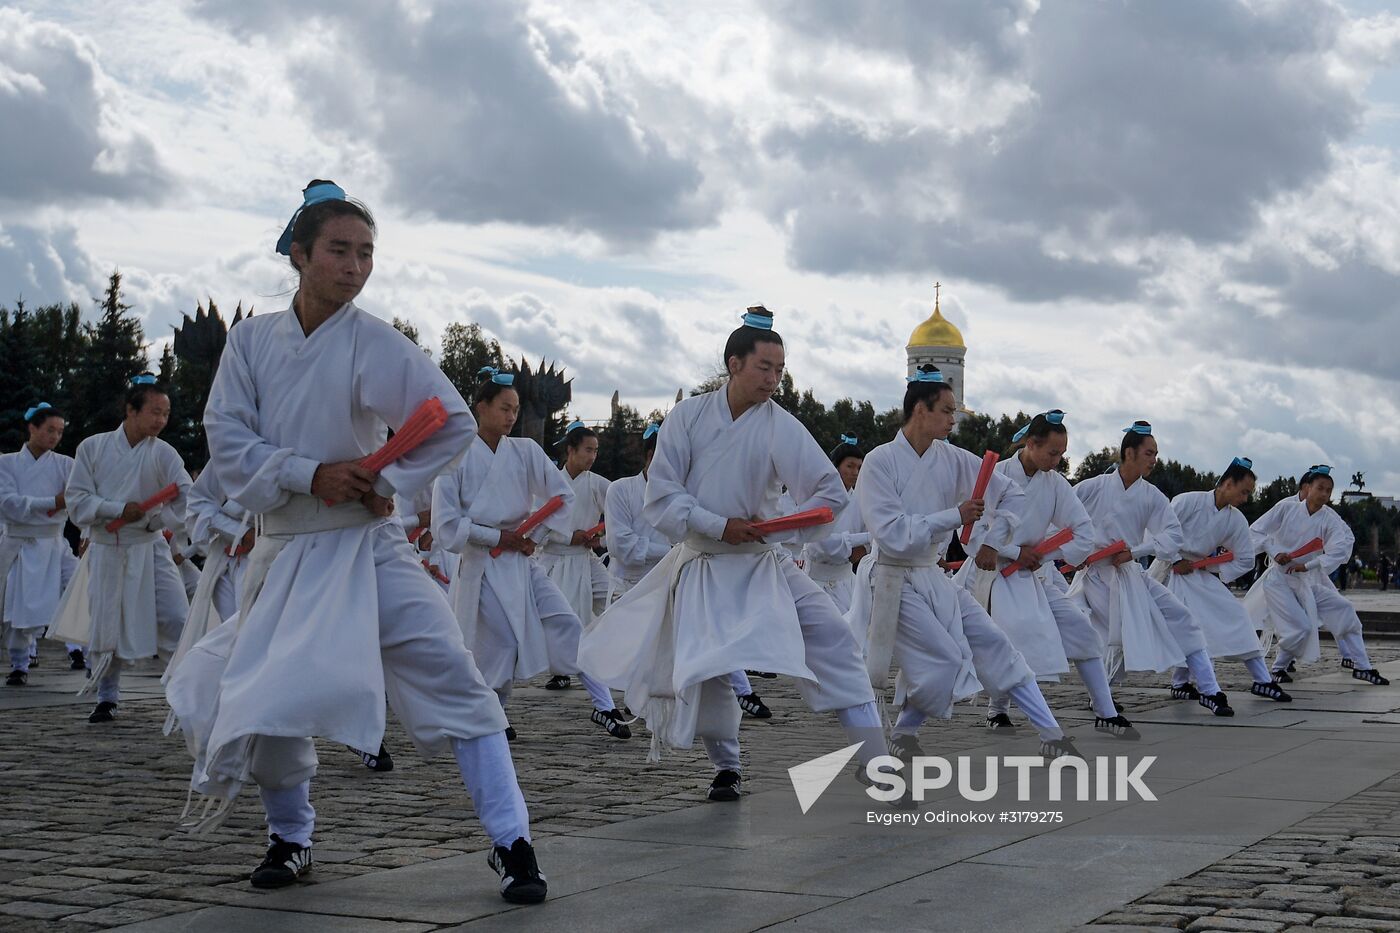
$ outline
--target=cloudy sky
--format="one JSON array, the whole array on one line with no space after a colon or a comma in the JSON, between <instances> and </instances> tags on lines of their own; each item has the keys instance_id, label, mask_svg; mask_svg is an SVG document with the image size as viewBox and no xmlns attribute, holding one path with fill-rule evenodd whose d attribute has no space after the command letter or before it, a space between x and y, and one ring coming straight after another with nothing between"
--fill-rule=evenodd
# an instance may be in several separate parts
<instances>
[{"instance_id":1,"label":"cloudy sky","mask_svg":"<svg viewBox=\"0 0 1400 933\"><path fill-rule=\"evenodd\" d=\"M603 418L613 389L645 412L709 374L742 306L760 301L776 311L796 380L829 402L847 395L892 407L902 392L905 343L943 281L944 309L968 340L967 404L980 411L1069 410L1073 456L1111 442L1132 418L1151 419L1165 454L1216 469L1245 452L1269 478L1320 461L1367 471L1370 489L1400 495L1400 8L1373 0L881 0L434 2L430 0L166 0L97 4L79 0L0 1L0 303L92 300L115 265L154 338L202 299L284 308L292 281L271 247L310 177L331 177L375 208L381 228L376 271L359 303L376 314L412 318L431 346L450 321L478 321L514 354L560 359L575 376L575 414Z\"/></svg>"}]
</instances>

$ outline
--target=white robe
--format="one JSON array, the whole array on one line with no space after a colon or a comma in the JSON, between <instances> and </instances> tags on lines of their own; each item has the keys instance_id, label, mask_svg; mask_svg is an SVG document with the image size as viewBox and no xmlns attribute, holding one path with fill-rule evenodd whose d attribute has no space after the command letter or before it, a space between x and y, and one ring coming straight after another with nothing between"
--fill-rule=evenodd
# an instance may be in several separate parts
<instances>
[{"instance_id":1,"label":"white robe","mask_svg":"<svg viewBox=\"0 0 1400 933\"><path fill-rule=\"evenodd\" d=\"M838 475L805 427L771 400L732 417L725 388L680 401L662 425L647 482L643 520L678 545L651 572L603 613L583 635L579 664L609 686L625 690L627 705L645 719L653 734L651 757L659 757L661 746L690 747L696 735L727 740L737 736L739 710L725 679L735 670L758 669L794 676L806 701L816 710L840 709L871 701L870 687L860 668L856 647L830 600L798 569L781 546L769 543L731 547L721 542L728 518L776 518L781 487L788 486L799 509L839 508L847 498ZM819 528L796 533L802 541L822 533Z\"/></svg>"},{"instance_id":2,"label":"white robe","mask_svg":"<svg viewBox=\"0 0 1400 933\"><path fill-rule=\"evenodd\" d=\"M868 676L882 694L887 683L891 659L900 667L895 701L913 707L930 718L950 718L953 703L985 689L1000 696L1035 676L1021 655L967 590L959 587L936 563L961 525L959 505L971 497L982 458L944 441L934 441L920 457L901 430L893 440L872 450L864 461L854 494L874 545L872 555L860 563L848 620L863 648ZM1016 525L1024 494L1003 475L993 474L987 495L1001 501L1001 508L991 521L994 537L1010 536Z\"/></svg>"},{"instance_id":3,"label":"white robe","mask_svg":"<svg viewBox=\"0 0 1400 933\"><path fill-rule=\"evenodd\" d=\"M535 557L585 626L591 622L596 610L601 611L607 600L609 585L607 569L599 557L589 548L571 544L573 531L594 528L603 516L609 481L590 470L571 478L566 470L560 469L560 474L573 490L573 500L566 509L568 520L561 530L548 530ZM550 496L537 497L533 506L538 507Z\"/></svg>"},{"instance_id":4,"label":"white robe","mask_svg":"<svg viewBox=\"0 0 1400 933\"><path fill-rule=\"evenodd\" d=\"M1248 522L1240 511L1232 506L1216 508L1213 490L1182 493L1170 501L1181 525L1182 533L1181 559L1197 560L1213 556L1221 549L1234 553L1233 561L1185 574L1173 573L1169 562L1159 558L1151 567L1152 575L1186 606L1201 628L1211 657L1238 658L1259 656L1260 650L1258 634L1242 602L1229 591L1226 584L1249 572L1254 566L1254 554Z\"/></svg>"},{"instance_id":5,"label":"white robe","mask_svg":"<svg viewBox=\"0 0 1400 933\"><path fill-rule=\"evenodd\" d=\"M1182 543L1181 526L1164 493L1141 477L1126 489L1118 472L1087 478L1072 487L1091 518L1095 530L1094 551L1122 539L1130 549L1134 559L1114 567L1110 558L1098 561L1077 574L1070 593L1088 609L1105 647L1121 652L1126 670L1161 672L1185 665L1187 655L1207 647L1188 610L1163 585L1148 576L1137 560L1151 555L1172 563L1178 559ZM1113 659L1106 659L1110 671L1117 666Z\"/></svg>"},{"instance_id":6,"label":"white robe","mask_svg":"<svg viewBox=\"0 0 1400 933\"><path fill-rule=\"evenodd\" d=\"M955 577L985 604L993 621L1006 632L1039 679L1053 681L1069 670L1069 661L1101 657L1102 649L1096 634L1065 614L1081 611L1067 605L1062 576L1053 563L1058 558L1074 565L1083 561L1093 550L1093 524L1066 478L1057 472L1039 471L1028 477L1018 455L999 461L995 470L1024 492L1018 523L1010 533L999 538L989 533L1000 505L988 494L986 511L975 527L967 549L969 556ZM1044 556L1039 570L1033 572L1021 570L1005 578L999 569L1019 557L1022 546L1035 546L1063 527L1075 533L1070 542ZM971 558L984 543L992 545L1000 557L998 571L981 571Z\"/></svg>"},{"instance_id":7,"label":"white robe","mask_svg":"<svg viewBox=\"0 0 1400 933\"><path fill-rule=\"evenodd\" d=\"M807 542L802 552L802 563L804 571L823 588L843 614L850 608L852 590L855 579L855 571L851 561L851 553L858 547L870 548L871 535L864 528L859 507L849 493L846 504L839 511L834 522L822 530L826 534Z\"/></svg>"},{"instance_id":8,"label":"white robe","mask_svg":"<svg viewBox=\"0 0 1400 933\"><path fill-rule=\"evenodd\" d=\"M111 656L127 661L175 651L188 608L183 579L160 532L183 528L185 502L192 483L176 450L160 438L145 438L133 447L120 425L116 430L87 438L79 444L65 494L72 522L87 529L90 541L85 557L86 573L76 574L58 614L70 619L55 626L55 634L67 641L85 644L92 659L93 675L89 685L95 685ZM113 533L106 530L106 523L120 517L126 502L143 502L173 482L179 489L179 496ZM74 592L85 580L86 594Z\"/></svg>"},{"instance_id":9,"label":"white robe","mask_svg":"<svg viewBox=\"0 0 1400 933\"><path fill-rule=\"evenodd\" d=\"M605 542L610 558L608 568L612 575L614 599L632 588L669 553L672 544L643 518L647 479L640 473L614 482L607 489L604 506L605 522Z\"/></svg>"},{"instance_id":10,"label":"white robe","mask_svg":"<svg viewBox=\"0 0 1400 933\"><path fill-rule=\"evenodd\" d=\"M1326 626L1335 636L1360 631L1359 618L1348 600L1338 592L1329 575L1352 557L1354 533L1329 505L1309 514L1306 502L1291 497L1277 503L1250 527L1254 553L1274 554L1295 551L1316 538L1323 538L1324 548L1288 565L1300 564L1305 570L1288 574L1285 567L1273 562L1252 586L1244 602L1256 628L1262 629L1270 640L1275 632L1282 647L1297 660L1310 664L1320 658L1319 626Z\"/></svg>"},{"instance_id":11,"label":"white robe","mask_svg":"<svg viewBox=\"0 0 1400 933\"><path fill-rule=\"evenodd\" d=\"M5 523L0 543L0 618L7 627L24 633L26 639L48 625L56 613L62 594L77 567L77 560L62 533L68 514L66 509L48 513L55 508L55 498L64 491L74 460L49 450L36 459L25 444L19 451L0 456L0 518Z\"/></svg>"},{"instance_id":12,"label":"white robe","mask_svg":"<svg viewBox=\"0 0 1400 933\"><path fill-rule=\"evenodd\" d=\"M432 512L434 538L447 550L460 555L448 597L467 645L473 649L487 685L501 691L513 680L524 680L549 670L562 674L576 674L580 623L542 567L518 551L504 551L495 559L489 555L504 530L514 530L534 511L533 504L560 495L565 504L531 534L532 541L570 526L573 488L533 439L502 437L495 452L479 438L472 443L458 467L435 482Z\"/></svg>"},{"instance_id":13,"label":"white robe","mask_svg":"<svg viewBox=\"0 0 1400 933\"><path fill-rule=\"evenodd\" d=\"M205 758L196 761L194 788L230 799L250 774L267 786L291 786L308 776L305 756L289 753L283 774L259 776L255 743L279 736L289 748L308 749L314 736L362 749L378 749L384 734L386 697L422 754L443 753L453 738L469 739L500 731L506 723L494 696L482 682L441 591L430 582L396 522L375 517L357 501L329 507L309 493L319 464L361 459L384 444L388 428L399 428L425 400L438 396L448 415L447 423L421 445L382 469L373 487L380 496L412 495L452 466L476 433L467 404L437 366L391 326L348 302L307 337L291 309L249 318L231 330L204 415L212 465L226 494L263 519L264 532L253 552L255 564L268 567L258 591L248 588L221 674L215 710L196 709L193 721L209 723ZM188 660L166 689L169 698L191 694L184 676L201 674ZM230 639L226 623L200 644Z\"/></svg>"}]
</instances>

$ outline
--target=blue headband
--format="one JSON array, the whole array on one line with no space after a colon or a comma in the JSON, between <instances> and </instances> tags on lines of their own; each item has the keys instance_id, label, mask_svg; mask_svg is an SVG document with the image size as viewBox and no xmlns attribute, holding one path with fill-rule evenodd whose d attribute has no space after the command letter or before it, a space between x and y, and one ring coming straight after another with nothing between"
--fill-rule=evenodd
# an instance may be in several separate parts
<instances>
[{"instance_id":1,"label":"blue headband","mask_svg":"<svg viewBox=\"0 0 1400 933\"><path fill-rule=\"evenodd\" d=\"M1151 424L1143 423L1141 424L1135 424L1123 429L1123 434L1133 433L1146 436L1152 434L1152 429Z\"/></svg>"},{"instance_id":2,"label":"blue headband","mask_svg":"<svg viewBox=\"0 0 1400 933\"><path fill-rule=\"evenodd\" d=\"M130 382L131 386L144 385L155 385L157 382L157 377L148 373L131 377Z\"/></svg>"},{"instance_id":3,"label":"blue headband","mask_svg":"<svg viewBox=\"0 0 1400 933\"><path fill-rule=\"evenodd\" d=\"M566 426L564 434L553 443L557 445L565 442L572 433L576 430L586 428L586 424L580 420L574 420Z\"/></svg>"},{"instance_id":4,"label":"blue headband","mask_svg":"<svg viewBox=\"0 0 1400 933\"><path fill-rule=\"evenodd\" d=\"M1308 472L1321 475L1330 476L1331 466L1324 464L1319 464L1313 466Z\"/></svg>"},{"instance_id":5,"label":"blue headband","mask_svg":"<svg viewBox=\"0 0 1400 933\"><path fill-rule=\"evenodd\" d=\"M286 256L290 256L293 228L302 211L309 206L331 200L347 200L347 195L341 187L332 183L327 182L310 186L305 190L303 202L292 215L276 244L276 253Z\"/></svg>"},{"instance_id":6,"label":"blue headband","mask_svg":"<svg viewBox=\"0 0 1400 933\"><path fill-rule=\"evenodd\" d=\"M907 382L912 383L918 382L923 383L940 383L944 382L943 374L935 369L935 370L927 372L918 370L907 378Z\"/></svg>"},{"instance_id":7,"label":"blue headband","mask_svg":"<svg viewBox=\"0 0 1400 933\"><path fill-rule=\"evenodd\" d=\"M479 369L478 374L478 378L488 375L493 383L504 386L512 386L514 381L514 374L508 373L502 373L498 367L485 366Z\"/></svg>"},{"instance_id":8,"label":"blue headband","mask_svg":"<svg viewBox=\"0 0 1400 933\"><path fill-rule=\"evenodd\" d=\"M41 402L36 405L28 409L24 414L24 420L28 421L33 418L35 414L42 410L49 409L53 406L46 402Z\"/></svg>"},{"instance_id":9,"label":"blue headband","mask_svg":"<svg viewBox=\"0 0 1400 933\"><path fill-rule=\"evenodd\" d=\"M645 441L649 439L659 432L659 425L653 422L648 422L642 434L642 440Z\"/></svg>"},{"instance_id":10,"label":"blue headband","mask_svg":"<svg viewBox=\"0 0 1400 933\"><path fill-rule=\"evenodd\" d=\"M1062 424L1065 416L1064 411L1055 410L1042 413L1035 417L1043 417L1048 423L1057 425ZM1011 438L1012 443L1018 443L1026 436L1034 420L1032 417L1032 420L1018 430Z\"/></svg>"},{"instance_id":11,"label":"blue headband","mask_svg":"<svg viewBox=\"0 0 1400 933\"><path fill-rule=\"evenodd\" d=\"M1253 464L1251 458L1240 457L1236 456L1232 460L1231 466L1239 466L1247 470L1252 470Z\"/></svg>"},{"instance_id":12,"label":"blue headband","mask_svg":"<svg viewBox=\"0 0 1400 933\"><path fill-rule=\"evenodd\" d=\"M842 443L853 447L858 446L858 438L854 436L842 433L840 436L840 440Z\"/></svg>"},{"instance_id":13,"label":"blue headband","mask_svg":"<svg viewBox=\"0 0 1400 933\"><path fill-rule=\"evenodd\" d=\"M742 316L743 325L754 328L764 330L771 330L773 325L773 319L770 314L767 316L751 312L745 312Z\"/></svg>"}]
</instances>

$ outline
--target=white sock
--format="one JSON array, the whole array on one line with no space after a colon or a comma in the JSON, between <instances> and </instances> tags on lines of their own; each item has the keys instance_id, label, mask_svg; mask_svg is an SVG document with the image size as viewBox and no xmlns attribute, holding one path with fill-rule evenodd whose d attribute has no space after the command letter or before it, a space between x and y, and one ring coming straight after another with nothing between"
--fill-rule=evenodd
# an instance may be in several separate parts
<instances>
[{"instance_id":1,"label":"white sock","mask_svg":"<svg viewBox=\"0 0 1400 933\"><path fill-rule=\"evenodd\" d=\"M1044 698L1037 684L1031 679L1010 689L1010 696L1023 711L1032 724L1036 727L1042 741L1051 741L1063 738L1064 734Z\"/></svg>"},{"instance_id":2,"label":"white sock","mask_svg":"<svg viewBox=\"0 0 1400 933\"><path fill-rule=\"evenodd\" d=\"M1174 667L1171 683L1173 687L1179 687L1187 685L1190 681L1190 669L1184 666Z\"/></svg>"},{"instance_id":3,"label":"white sock","mask_svg":"<svg viewBox=\"0 0 1400 933\"><path fill-rule=\"evenodd\" d=\"M862 765L867 764L871 759L887 753L887 745L876 702L872 700L866 703L837 710L837 716L851 743L862 743L856 755Z\"/></svg>"},{"instance_id":4,"label":"white sock","mask_svg":"<svg viewBox=\"0 0 1400 933\"><path fill-rule=\"evenodd\" d=\"M708 756L716 771L725 770L740 772L740 746L737 738L723 739L701 738Z\"/></svg>"},{"instance_id":5,"label":"white sock","mask_svg":"<svg viewBox=\"0 0 1400 933\"><path fill-rule=\"evenodd\" d=\"M1216 678L1212 662L1206 650L1201 648L1187 656L1187 663L1199 692L1205 696L1212 696L1220 692L1220 687Z\"/></svg>"},{"instance_id":6,"label":"white sock","mask_svg":"<svg viewBox=\"0 0 1400 933\"><path fill-rule=\"evenodd\" d=\"M1092 707L1097 717L1112 719L1118 715L1105 669L1101 657L1074 661L1075 665L1090 695Z\"/></svg>"},{"instance_id":7,"label":"white sock","mask_svg":"<svg viewBox=\"0 0 1400 933\"><path fill-rule=\"evenodd\" d=\"M1009 695L1004 695L989 694L987 709L989 718L997 714L1003 714L1008 713L1010 705L1010 699Z\"/></svg>"},{"instance_id":8,"label":"white sock","mask_svg":"<svg viewBox=\"0 0 1400 933\"><path fill-rule=\"evenodd\" d=\"M451 742L461 775L482 826L495 845L510 847L518 837L531 841L528 812L520 789L504 732L498 732L471 739L452 738Z\"/></svg>"},{"instance_id":9,"label":"white sock","mask_svg":"<svg viewBox=\"0 0 1400 933\"><path fill-rule=\"evenodd\" d=\"M1268 683L1272 681L1272 677L1262 657L1258 655L1242 659L1242 660L1256 683Z\"/></svg>"},{"instance_id":10,"label":"white sock","mask_svg":"<svg viewBox=\"0 0 1400 933\"><path fill-rule=\"evenodd\" d=\"M315 820L315 811L309 800L309 779L289 788L279 789L258 788L266 814L269 836L275 833L284 841L306 847L311 846Z\"/></svg>"},{"instance_id":11,"label":"white sock","mask_svg":"<svg viewBox=\"0 0 1400 933\"><path fill-rule=\"evenodd\" d=\"M603 684L584 672L580 672L578 676L588 693L595 709L606 712L616 708L609 689Z\"/></svg>"},{"instance_id":12,"label":"white sock","mask_svg":"<svg viewBox=\"0 0 1400 933\"><path fill-rule=\"evenodd\" d=\"M918 730L926 719L924 714L911 705L906 705L901 711L892 730L892 734L913 736L917 735Z\"/></svg>"},{"instance_id":13,"label":"white sock","mask_svg":"<svg viewBox=\"0 0 1400 933\"><path fill-rule=\"evenodd\" d=\"M728 681L736 696L740 697L749 695L753 693L751 684L746 674L743 670L736 670L729 675Z\"/></svg>"}]
</instances>

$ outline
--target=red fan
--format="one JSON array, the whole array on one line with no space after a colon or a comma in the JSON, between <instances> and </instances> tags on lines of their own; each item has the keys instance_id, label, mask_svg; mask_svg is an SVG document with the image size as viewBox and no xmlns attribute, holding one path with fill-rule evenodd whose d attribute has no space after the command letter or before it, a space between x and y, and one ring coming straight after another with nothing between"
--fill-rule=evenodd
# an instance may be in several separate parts
<instances>
[{"instance_id":1,"label":"red fan","mask_svg":"<svg viewBox=\"0 0 1400 933\"><path fill-rule=\"evenodd\" d=\"M1083 562L1085 566L1113 556L1122 551L1128 550L1126 542L1120 539L1092 554Z\"/></svg>"},{"instance_id":2,"label":"red fan","mask_svg":"<svg viewBox=\"0 0 1400 933\"><path fill-rule=\"evenodd\" d=\"M985 452L974 487L972 497L974 499L982 499L990 482L993 471L999 459L999 455L990 450ZM969 523L964 525L960 535L961 544L966 545L970 540L973 524Z\"/></svg>"},{"instance_id":3,"label":"red fan","mask_svg":"<svg viewBox=\"0 0 1400 933\"><path fill-rule=\"evenodd\" d=\"M147 512L178 497L179 489L175 483L171 483L146 500L139 504L141 509ZM118 518L108 522L105 527L108 532L115 533L128 522Z\"/></svg>"},{"instance_id":4,"label":"red fan","mask_svg":"<svg viewBox=\"0 0 1400 933\"><path fill-rule=\"evenodd\" d=\"M1065 528L1034 546L1032 550L1039 557L1043 557L1066 544L1074 537L1072 529ZM1006 566L1001 572L1004 577L1009 577L1021 568L1021 562L1017 560Z\"/></svg>"},{"instance_id":5,"label":"red fan","mask_svg":"<svg viewBox=\"0 0 1400 933\"><path fill-rule=\"evenodd\" d=\"M565 500L560 496L555 496L550 499L538 510L527 518L514 530L517 535L526 535L540 525L563 506ZM499 545L492 548L490 552L491 557L498 558L504 550Z\"/></svg>"},{"instance_id":6,"label":"red fan","mask_svg":"<svg viewBox=\"0 0 1400 933\"><path fill-rule=\"evenodd\" d=\"M1306 544L1288 554L1290 561L1303 557L1324 549L1325 544L1322 538L1318 537L1313 539Z\"/></svg>"},{"instance_id":7,"label":"red fan","mask_svg":"<svg viewBox=\"0 0 1400 933\"><path fill-rule=\"evenodd\" d=\"M752 527L762 535L781 533L830 523L834 521L835 515L829 507L820 507L789 515L778 517L753 523Z\"/></svg>"},{"instance_id":8,"label":"red fan","mask_svg":"<svg viewBox=\"0 0 1400 933\"><path fill-rule=\"evenodd\" d=\"M450 584L450 580L436 567L429 564L427 560L420 561L425 570L436 580L443 584Z\"/></svg>"},{"instance_id":9,"label":"red fan","mask_svg":"<svg viewBox=\"0 0 1400 933\"><path fill-rule=\"evenodd\" d=\"M1228 563L1234 560L1235 556L1232 551L1227 551L1220 554L1200 559L1191 563L1192 568L1198 570Z\"/></svg>"},{"instance_id":10,"label":"red fan","mask_svg":"<svg viewBox=\"0 0 1400 933\"><path fill-rule=\"evenodd\" d=\"M413 450L446 424L448 415L439 398L434 396L420 404L394 435L379 449L358 461L362 467L376 473Z\"/></svg>"}]
</instances>

